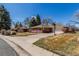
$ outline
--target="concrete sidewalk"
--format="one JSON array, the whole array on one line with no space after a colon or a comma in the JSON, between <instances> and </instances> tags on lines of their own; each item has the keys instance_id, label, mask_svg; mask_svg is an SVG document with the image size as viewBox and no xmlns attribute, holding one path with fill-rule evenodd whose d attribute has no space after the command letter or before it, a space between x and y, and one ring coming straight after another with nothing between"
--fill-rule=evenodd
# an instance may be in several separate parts
<instances>
[{"instance_id":1,"label":"concrete sidewalk","mask_svg":"<svg viewBox=\"0 0 79 59\"><path fill-rule=\"evenodd\" d=\"M41 38L42 38L53 35L53 33L47 33L49 34L44 33L40 33L42 34L33 35L21 37L13 37L0 35L0 38L9 40L10 41L14 43L19 46L28 53L33 56L59 56L56 54L51 52L37 46L33 45L33 43ZM57 34L60 34L62 32L57 32Z\"/></svg>"}]
</instances>

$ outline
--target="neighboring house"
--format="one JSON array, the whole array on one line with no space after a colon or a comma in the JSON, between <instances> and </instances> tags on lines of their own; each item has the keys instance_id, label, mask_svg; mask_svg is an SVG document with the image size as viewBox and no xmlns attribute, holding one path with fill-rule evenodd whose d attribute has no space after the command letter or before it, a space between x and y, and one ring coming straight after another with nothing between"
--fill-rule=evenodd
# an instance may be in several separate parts
<instances>
[{"instance_id":1,"label":"neighboring house","mask_svg":"<svg viewBox=\"0 0 79 59\"><path fill-rule=\"evenodd\" d=\"M11 29L12 31L21 32L27 32L28 30L28 28L22 26L22 27L19 26L15 28L14 25Z\"/></svg>"},{"instance_id":2,"label":"neighboring house","mask_svg":"<svg viewBox=\"0 0 79 59\"><path fill-rule=\"evenodd\" d=\"M42 32L45 33L49 33L53 32L53 26L52 25L42 26L44 25L39 25L37 26L32 27L28 30L31 32L42 33Z\"/></svg>"},{"instance_id":3,"label":"neighboring house","mask_svg":"<svg viewBox=\"0 0 79 59\"><path fill-rule=\"evenodd\" d=\"M49 33L53 32L53 27L54 29L53 25L49 24L47 25L40 25L32 27L28 30L30 30L30 32L35 32L39 33L44 32L45 33ZM56 30L54 31L61 31L63 27L63 24L57 23L56 24Z\"/></svg>"}]
</instances>

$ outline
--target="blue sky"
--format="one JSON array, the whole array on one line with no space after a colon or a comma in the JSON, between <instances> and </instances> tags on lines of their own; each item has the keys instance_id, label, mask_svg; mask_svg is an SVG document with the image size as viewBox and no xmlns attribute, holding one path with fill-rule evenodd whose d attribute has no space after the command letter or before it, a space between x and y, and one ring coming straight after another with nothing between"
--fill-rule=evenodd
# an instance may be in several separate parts
<instances>
[{"instance_id":1,"label":"blue sky","mask_svg":"<svg viewBox=\"0 0 79 59\"><path fill-rule=\"evenodd\" d=\"M16 4L9 3L5 3L7 4L3 4L8 11L10 12L11 18L13 21L22 21L27 17L34 16L38 14L40 15L42 19L44 18L48 18L49 17L53 20L57 22L63 23L67 23L70 19L71 21L71 18L75 11L79 9L79 4L75 4L71 3L73 4L69 3L71 4L65 3L61 4L63 3L56 3L58 4L54 3L32 3L34 4L30 3L14 3Z\"/></svg>"}]
</instances>

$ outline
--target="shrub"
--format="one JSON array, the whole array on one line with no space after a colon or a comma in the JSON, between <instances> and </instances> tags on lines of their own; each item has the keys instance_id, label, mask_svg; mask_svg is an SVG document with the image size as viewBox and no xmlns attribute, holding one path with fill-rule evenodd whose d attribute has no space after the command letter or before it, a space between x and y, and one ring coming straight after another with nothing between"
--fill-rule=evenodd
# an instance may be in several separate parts
<instances>
[{"instance_id":1,"label":"shrub","mask_svg":"<svg viewBox=\"0 0 79 59\"><path fill-rule=\"evenodd\" d=\"M2 29L1 32L2 35L5 35L6 31L5 29Z\"/></svg>"},{"instance_id":2,"label":"shrub","mask_svg":"<svg viewBox=\"0 0 79 59\"><path fill-rule=\"evenodd\" d=\"M5 34L6 35L11 35L11 31L9 30L7 30Z\"/></svg>"},{"instance_id":3,"label":"shrub","mask_svg":"<svg viewBox=\"0 0 79 59\"><path fill-rule=\"evenodd\" d=\"M11 35L16 35L16 31L11 31Z\"/></svg>"}]
</instances>

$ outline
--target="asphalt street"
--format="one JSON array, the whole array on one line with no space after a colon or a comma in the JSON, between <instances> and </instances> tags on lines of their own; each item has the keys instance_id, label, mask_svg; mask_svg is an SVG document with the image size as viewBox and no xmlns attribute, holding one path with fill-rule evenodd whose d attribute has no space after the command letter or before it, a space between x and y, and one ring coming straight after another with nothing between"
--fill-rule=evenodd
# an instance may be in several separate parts
<instances>
[{"instance_id":1,"label":"asphalt street","mask_svg":"<svg viewBox=\"0 0 79 59\"><path fill-rule=\"evenodd\" d=\"M14 49L6 42L0 38L0 56L18 56L18 55Z\"/></svg>"}]
</instances>

